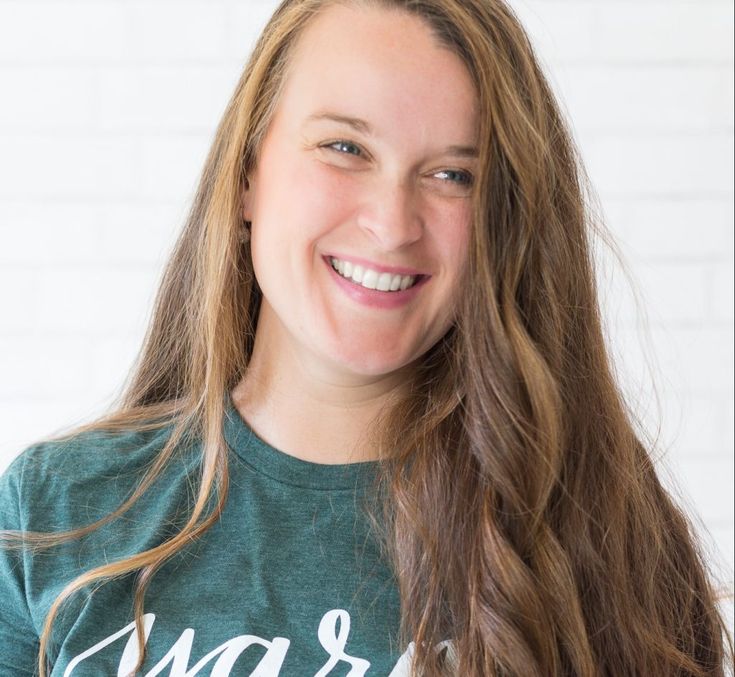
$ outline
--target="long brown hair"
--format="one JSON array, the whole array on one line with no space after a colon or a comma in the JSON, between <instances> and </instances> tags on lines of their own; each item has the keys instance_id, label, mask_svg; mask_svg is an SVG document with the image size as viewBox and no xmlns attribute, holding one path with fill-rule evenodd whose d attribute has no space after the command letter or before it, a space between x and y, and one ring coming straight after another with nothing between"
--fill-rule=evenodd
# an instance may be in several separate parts
<instances>
[{"instance_id":1,"label":"long brown hair","mask_svg":"<svg viewBox=\"0 0 735 677\"><path fill-rule=\"evenodd\" d=\"M385 499L371 517L395 571L402 605L401 639L415 642L414 670L427 677L446 674L436 645L451 637L456 657L455 674L471 676L723 675L725 661L732 658L732 640L718 609L711 572L692 524L661 485L651 458L653 443L641 441L615 378L603 334L591 254L593 235L613 246L593 206L592 193L572 137L522 26L504 0L361 0L365 4L410 12L426 20L438 40L461 57L475 83L480 107L480 171L475 184L472 245L455 325L423 358L404 397L375 422L383 459L378 481ZM146 492L184 438L194 435L203 442L198 498L182 531L156 547L87 572L70 582L51 606L42 632L38 671L44 677L49 633L61 605L84 587L135 572L135 610L140 669L146 652L141 618L146 588L162 564L209 528L225 506L228 484L228 450L222 435L223 395L245 375L252 351L260 299L248 246L241 241L241 191L278 101L292 47L311 18L335 0L284 0L264 29L218 127L187 222L164 273L143 347L121 398L108 415L73 431L149 429L172 424L172 435L129 499L103 520L63 534L2 533L5 545L43 548L79 537L122 515Z\"/></svg>"}]
</instances>

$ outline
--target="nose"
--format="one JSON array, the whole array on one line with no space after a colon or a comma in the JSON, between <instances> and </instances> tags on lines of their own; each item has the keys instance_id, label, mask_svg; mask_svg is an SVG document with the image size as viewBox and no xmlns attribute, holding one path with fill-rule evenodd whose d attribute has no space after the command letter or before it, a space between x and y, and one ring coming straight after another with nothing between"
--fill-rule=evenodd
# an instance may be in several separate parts
<instances>
[{"instance_id":1,"label":"nose","mask_svg":"<svg viewBox=\"0 0 735 677\"><path fill-rule=\"evenodd\" d=\"M394 179L375 182L358 215L358 224L385 250L398 250L420 239L423 233L424 227L419 206L419 198L411 181Z\"/></svg>"}]
</instances>

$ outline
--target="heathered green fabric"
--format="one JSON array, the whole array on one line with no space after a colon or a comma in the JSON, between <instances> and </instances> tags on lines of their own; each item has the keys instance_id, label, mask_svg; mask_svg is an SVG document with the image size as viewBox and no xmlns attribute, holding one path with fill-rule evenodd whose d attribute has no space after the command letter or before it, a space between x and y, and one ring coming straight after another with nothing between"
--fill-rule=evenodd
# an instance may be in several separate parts
<instances>
[{"instance_id":1,"label":"heathered green fabric","mask_svg":"<svg viewBox=\"0 0 735 677\"><path fill-rule=\"evenodd\" d=\"M380 676L405 674L406 648L397 646L399 603L394 577L383 561L358 499L366 493L378 462L332 465L309 463L275 449L258 438L237 413L228 396L224 435L230 447L230 491L222 517L206 534L158 571L148 591L145 606L149 634L143 675L199 676L256 675L261 677ZM61 589L79 573L154 546L172 533L192 498L196 483L200 448L197 442L179 453L164 475L125 516L84 538L32 556L28 551L0 551L0 675L17 677L34 673L40 633L47 610ZM0 528L45 531L79 527L110 512L133 490L142 473L163 446L171 428L149 433L79 435L68 443L44 443L26 449L0 478ZM134 665L135 641L132 625L132 575L75 596L55 625L51 647L52 677L122 675Z\"/></svg>"}]
</instances>

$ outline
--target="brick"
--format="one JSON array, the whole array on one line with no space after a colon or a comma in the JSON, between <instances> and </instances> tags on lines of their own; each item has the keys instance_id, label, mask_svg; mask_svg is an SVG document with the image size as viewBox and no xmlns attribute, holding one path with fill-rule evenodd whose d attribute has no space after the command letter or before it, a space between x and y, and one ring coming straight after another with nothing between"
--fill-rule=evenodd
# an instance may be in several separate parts
<instances>
[{"instance_id":1,"label":"brick","mask_svg":"<svg viewBox=\"0 0 735 677\"><path fill-rule=\"evenodd\" d=\"M138 335L123 335L95 340L87 357L93 375L91 386L95 392L114 394L119 394L132 369L143 341L143 331Z\"/></svg>"},{"instance_id":2,"label":"brick","mask_svg":"<svg viewBox=\"0 0 735 677\"><path fill-rule=\"evenodd\" d=\"M709 270L706 265L686 263L656 263L640 264L636 268L638 285L645 301L645 310L651 323L665 327L669 321L702 322L707 319L709 283Z\"/></svg>"},{"instance_id":3,"label":"brick","mask_svg":"<svg viewBox=\"0 0 735 677\"><path fill-rule=\"evenodd\" d=\"M733 68L723 66L676 64L649 66L637 64L606 65L590 64L570 66L556 70L560 92L576 128L597 131L634 131L636 134L647 129L657 134L664 132L707 132L718 129L725 131L733 127Z\"/></svg>"},{"instance_id":4,"label":"brick","mask_svg":"<svg viewBox=\"0 0 735 677\"><path fill-rule=\"evenodd\" d=\"M31 267L52 264L90 263L98 260L100 253L101 211L99 207L82 202L49 204L32 201L0 202L0 263L15 265L24 264Z\"/></svg>"},{"instance_id":5,"label":"brick","mask_svg":"<svg viewBox=\"0 0 735 677\"><path fill-rule=\"evenodd\" d=\"M603 199L603 204L608 195L646 196L661 195L681 197L723 196L732 194L733 178L733 133L729 132L716 134L668 135L597 134L581 135L582 141L581 146L593 183Z\"/></svg>"},{"instance_id":6,"label":"brick","mask_svg":"<svg viewBox=\"0 0 735 677\"><path fill-rule=\"evenodd\" d=\"M80 129L89 128L94 121L93 112L94 84L92 73L89 69L64 67L46 66L42 67L28 67L0 68L0 89L3 93L3 103L0 107L0 126L5 130L38 131Z\"/></svg>"},{"instance_id":7,"label":"brick","mask_svg":"<svg viewBox=\"0 0 735 677\"><path fill-rule=\"evenodd\" d=\"M593 3L550 0L528 0L524 2L513 2L512 6L528 34L539 56L548 63L571 61L594 58L595 50L595 37L596 15Z\"/></svg>"},{"instance_id":8,"label":"brick","mask_svg":"<svg viewBox=\"0 0 735 677\"><path fill-rule=\"evenodd\" d=\"M675 329L652 329L652 339L655 352L660 358L661 369L664 375L675 383L680 382L681 387L698 394L727 395L733 392L733 353L732 330L728 328L696 327L679 327Z\"/></svg>"},{"instance_id":9,"label":"brick","mask_svg":"<svg viewBox=\"0 0 735 677\"><path fill-rule=\"evenodd\" d=\"M161 66L110 68L98 71L98 83L96 109L97 127L103 131L128 131L132 130L151 131L161 134L169 134L183 131L212 134L238 79L234 68L203 66L187 66Z\"/></svg>"},{"instance_id":10,"label":"brick","mask_svg":"<svg viewBox=\"0 0 735 677\"><path fill-rule=\"evenodd\" d=\"M198 183L212 140L209 135L188 135L170 136L148 135L143 142L141 152L141 195L148 198L190 201L194 197Z\"/></svg>"},{"instance_id":11,"label":"brick","mask_svg":"<svg viewBox=\"0 0 735 677\"><path fill-rule=\"evenodd\" d=\"M0 408L6 416L3 422L3 435L0 441L0 474L11 461L29 446L43 439L59 433L68 431L99 416L111 402L110 398L93 392L88 388L85 393L74 395L60 390L49 396L43 396L15 397L11 399L0 399Z\"/></svg>"},{"instance_id":12,"label":"brick","mask_svg":"<svg viewBox=\"0 0 735 677\"><path fill-rule=\"evenodd\" d=\"M703 395L691 395L687 392L668 392L662 401L664 410L662 424L667 430L667 446L675 450L678 457L695 459L707 456L720 457L729 455L726 434L727 417L726 412L727 403L720 397Z\"/></svg>"},{"instance_id":13,"label":"brick","mask_svg":"<svg viewBox=\"0 0 735 677\"><path fill-rule=\"evenodd\" d=\"M711 267L710 274L711 293L709 297L712 316L718 320L729 321L730 327L735 316L734 309L735 303L734 288L735 284L733 272L732 259L729 264L721 263Z\"/></svg>"},{"instance_id":14,"label":"brick","mask_svg":"<svg viewBox=\"0 0 735 677\"><path fill-rule=\"evenodd\" d=\"M590 3L586 0L526 0L511 3L542 56L557 62L677 62L683 59L703 61L731 61L733 12L730 2L693 2L689 0L665 0L637 2L632 15L632 4L611 1Z\"/></svg>"},{"instance_id":15,"label":"brick","mask_svg":"<svg viewBox=\"0 0 735 677\"><path fill-rule=\"evenodd\" d=\"M732 62L733 26L733 5L728 2L692 2L688 0L661 0L636 3L633 11L633 5L614 2L598 2L594 4L596 11L595 52L596 58L620 62L662 62L705 61Z\"/></svg>"},{"instance_id":16,"label":"brick","mask_svg":"<svg viewBox=\"0 0 735 677\"><path fill-rule=\"evenodd\" d=\"M726 403L721 396L704 394L694 395L686 391L675 390L664 382L658 384L660 400L654 400L650 390L646 392L652 397L646 408L638 412L641 423L653 440L648 444L655 447L654 457L664 453L674 454L678 458L719 458L732 454L728 449L726 429L727 421Z\"/></svg>"},{"instance_id":17,"label":"brick","mask_svg":"<svg viewBox=\"0 0 735 677\"><path fill-rule=\"evenodd\" d=\"M653 383L662 397L673 397L675 393L689 393L693 396L719 398L726 401L732 397L733 385L733 355L732 330L700 327L656 328L646 329L635 327L624 327L611 331L608 343L622 385L633 401L649 403L653 397Z\"/></svg>"},{"instance_id":18,"label":"brick","mask_svg":"<svg viewBox=\"0 0 735 677\"><path fill-rule=\"evenodd\" d=\"M605 245L600 244L594 255L598 293L602 313L606 323L616 327L637 326L642 312L647 312L646 299L642 297L641 292L643 288L640 278L640 268L633 267L632 261L626 258L623 250L623 261L618 260L616 253Z\"/></svg>"},{"instance_id":19,"label":"brick","mask_svg":"<svg viewBox=\"0 0 735 677\"><path fill-rule=\"evenodd\" d=\"M133 51L129 59L139 62L161 63L180 62L196 62L206 60L220 60L226 57L225 37L226 33L226 16L221 2L192 2L182 0L175 2L147 2L138 1L125 3L127 18L131 26Z\"/></svg>"},{"instance_id":20,"label":"brick","mask_svg":"<svg viewBox=\"0 0 735 677\"><path fill-rule=\"evenodd\" d=\"M144 326L155 291L157 270L144 269L117 269L105 270L97 268L42 270L38 276L38 285L41 290L36 321L38 332L57 331L73 335L92 336L131 332L139 330Z\"/></svg>"},{"instance_id":21,"label":"brick","mask_svg":"<svg viewBox=\"0 0 735 677\"><path fill-rule=\"evenodd\" d=\"M725 408L725 422L724 426L725 434L725 443L724 448L731 454L735 448L735 401L731 394L729 398L722 398L722 401Z\"/></svg>"},{"instance_id":22,"label":"brick","mask_svg":"<svg viewBox=\"0 0 735 677\"><path fill-rule=\"evenodd\" d=\"M112 60L125 58L130 40L123 2L88 2L67 0L63 2L29 2L25 0L3 1L0 5L0 61L8 63L92 63L101 59Z\"/></svg>"},{"instance_id":23,"label":"brick","mask_svg":"<svg viewBox=\"0 0 735 677\"><path fill-rule=\"evenodd\" d=\"M3 432L0 441L0 474L4 471L13 459L21 453L35 438L40 437L46 430L39 419L43 417L43 410L37 411L34 402L30 399L20 401L16 398L9 400L0 399L0 407L3 413L1 422Z\"/></svg>"},{"instance_id":24,"label":"brick","mask_svg":"<svg viewBox=\"0 0 735 677\"><path fill-rule=\"evenodd\" d=\"M104 205L100 212L98 226L100 240L97 252L97 260L117 264L136 264L161 269L168 258L179 232L183 228L186 213L183 205L178 203L155 204L143 203L116 203Z\"/></svg>"},{"instance_id":25,"label":"brick","mask_svg":"<svg viewBox=\"0 0 735 677\"><path fill-rule=\"evenodd\" d=\"M0 398L31 398L58 397L62 392L66 396L78 395L88 388L91 375L88 360L89 342L76 338L57 336L36 337L28 336L14 338L0 337L0 361L3 377L0 381Z\"/></svg>"},{"instance_id":26,"label":"brick","mask_svg":"<svg viewBox=\"0 0 735 677\"><path fill-rule=\"evenodd\" d=\"M733 248L733 225L734 215L732 198L692 199L672 199L654 198L633 200L620 197L607 199L604 206L610 228L615 232L617 239L634 262L643 261L705 261L709 262L731 260Z\"/></svg>"},{"instance_id":27,"label":"brick","mask_svg":"<svg viewBox=\"0 0 735 677\"><path fill-rule=\"evenodd\" d=\"M682 352L686 357L681 366L685 381L694 391L709 392L713 394L731 396L733 391L733 373L734 369L733 350L733 334L732 327L714 327L708 328L689 327L677 329L677 337L681 337Z\"/></svg>"},{"instance_id":28,"label":"brick","mask_svg":"<svg viewBox=\"0 0 735 677\"><path fill-rule=\"evenodd\" d=\"M683 458L673 456L666 458L666 464L675 475L675 481L683 492L684 499L702 520L709 525L722 527L733 523L733 504L731 498L735 490L733 485L734 469L732 456L722 456L717 458L707 457L698 458L690 456Z\"/></svg>"},{"instance_id":29,"label":"brick","mask_svg":"<svg viewBox=\"0 0 735 677\"><path fill-rule=\"evenodd\" d=\"M60 198L64 199L126 197L132 195L138 181L136 145L123 137L109 138L81 135L60 135L48 134L0 136L0 198Z\"/></svg>"},{"instance_id":30,"label":"brick","mask_svg":"<svg viewBox=\"0 0 735 677\"><path fill-rule=\"evenodd\" d=\"M0 310L0 337L7 334L33 330L37 310L39 303L40 288L35 271L19 267L3 266L0 270ZM0 371L5 379L5 374L1 369Z\"/></svg>"},{"instance_id":31,"label":"brick","mask_svg":"<svg viewBox=\"0 0 735 677\"><path fill-rule=\"evenodd\" d=\"M243 67L249 57L257 39L279 3L274 0L250 0L246 3L233 3L226 9L228 18L226 33L227 55Z\"/></svg>"}]
</instances>

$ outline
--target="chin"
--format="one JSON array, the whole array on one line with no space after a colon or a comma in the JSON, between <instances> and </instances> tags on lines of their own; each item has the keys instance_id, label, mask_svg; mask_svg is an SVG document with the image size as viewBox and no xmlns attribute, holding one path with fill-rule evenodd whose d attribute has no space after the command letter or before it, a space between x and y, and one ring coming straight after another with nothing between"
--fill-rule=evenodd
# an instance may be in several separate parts
<instances>
[{"instance_id":1,"label":"chin","mask_svg":"<svg viewBox=\"0 0 735 677\"><path fill-rule=\"evenodd\" d=\"M380 376L389 374L397 371L406 366L411 360L405 357L387 356L379 352L373 353L368 353L364 352L359 355L343 355L335 360L339 362L344 368L358 375L367 376Z\"/></svg>"}]
</instances>

